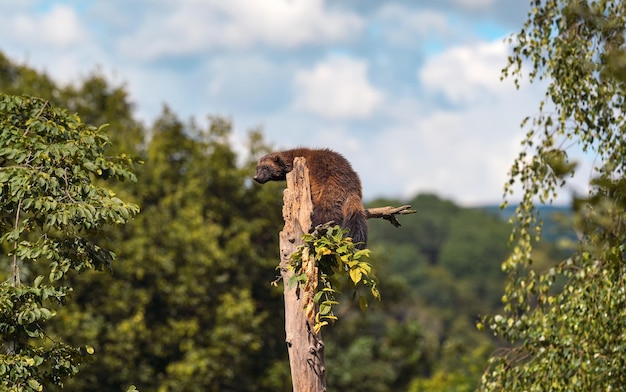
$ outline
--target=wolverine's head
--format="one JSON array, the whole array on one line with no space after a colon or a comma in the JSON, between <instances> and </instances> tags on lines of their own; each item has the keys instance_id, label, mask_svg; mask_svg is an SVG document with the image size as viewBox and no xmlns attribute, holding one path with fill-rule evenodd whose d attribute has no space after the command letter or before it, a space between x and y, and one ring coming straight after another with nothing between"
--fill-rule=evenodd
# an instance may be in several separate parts
<instances>
[{"instance_id":1,"label":"wolverine's head","mask_svg":"<svg viewBox=\"0 0 626 392\"><path fill-rule=\"evenodd\" d=\"M279 153L271 153L260 158L257 164L256 173L254 177L254 180L261 184L263 184L269 181L281 181L286 180L286 174L293 169L293 162L287 160Z\"/></svg>"}]
</instances>

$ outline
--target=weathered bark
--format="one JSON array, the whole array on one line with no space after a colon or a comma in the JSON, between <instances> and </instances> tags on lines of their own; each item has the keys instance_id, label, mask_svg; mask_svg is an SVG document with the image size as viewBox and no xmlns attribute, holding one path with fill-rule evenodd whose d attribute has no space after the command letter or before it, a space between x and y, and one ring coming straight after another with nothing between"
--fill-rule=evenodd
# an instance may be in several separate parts
<instances>
[{"instance_id":1,"label":"weathered bark","mask_svg":"<svg viewBox=\"0 0 626 392\"><path fill-rule=\"evenodd\" d=\"M387 220L396 227L400 227L401 226L400 222L396 219L396 215L412 214L416 212L415 210L411 210L411 205L404 205L399 207L391 207L391 206L371 208L365 210L366 217L367 219L374 218L381 218Z\"/></svg>"},{"instance_id":2,"label":"weathered bark","mask_svg":"<svg viewBox=\"0 0 626 392\"><path fill-rule=\"evenodd\" d=\"M326 391L326 382L324 360L324 345L320 334L313 331L314 321L308 317L305 308L306 292L316 287L303 287L299 285L289 286L290 279L294 272L289 268L290 257L302 242L302 233L310 231L312 206L310 186L308 172L305 158L295 158L293 170L287 174L287 187L284 192L283 216L286 224L280 234L280 254L281 258L280 267L284 288L286 341L290 363L293 392L317 392ZM303 268L308 270L312 273L316 273L315 266L307 266L303 264ZM309 276L309 282L317 282L317 276ZM309 308L309 315L317 313L317 309L312 313Z\"/></svg>"}]
</instances>

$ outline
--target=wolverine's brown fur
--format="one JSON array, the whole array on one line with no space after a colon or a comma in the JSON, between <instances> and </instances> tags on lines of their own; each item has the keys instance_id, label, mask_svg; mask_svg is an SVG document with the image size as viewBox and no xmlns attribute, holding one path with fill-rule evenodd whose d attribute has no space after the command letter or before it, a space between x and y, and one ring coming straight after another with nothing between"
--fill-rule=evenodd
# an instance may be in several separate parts
<instances>
[{"instance_id":1,"label":"wolverine's brown fur","mask_svg":"<svg viewBox=\"0 0 626 392\"><path fill-rule=\"evenodd\" d=\"M279 152L275 152L264 156L259 159L254 180L262 184L268 181L278 181L285 180L287 175L293 168L293 160L297 157L304 157L308 165L313 205L312 222L312 227L331 221L349 229L349 235L355 243L363 243L357 246L362 249L366 244L368 231L365 214L362 204L362 195L360 179L347 160L341 155L328 149L316 149L298 148Z\"/></svg>"}]
</instances>

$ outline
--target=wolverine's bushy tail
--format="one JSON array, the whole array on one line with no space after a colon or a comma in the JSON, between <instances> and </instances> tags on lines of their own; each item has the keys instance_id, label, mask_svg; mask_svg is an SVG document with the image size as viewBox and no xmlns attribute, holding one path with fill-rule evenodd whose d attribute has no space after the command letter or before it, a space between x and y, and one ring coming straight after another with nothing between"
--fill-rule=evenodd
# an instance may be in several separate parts
<instances>
[{"instance_id":1,"label":"wolverine's bushy tail","mask_svg":"<svg viewBox=\"0 0 626 392\"><path fill-rule=\"evenodd\" d=\"M356 248L362 249L367 246L368 232L367 222L364 209L359 198L355 197L348 197L343 206L343 220L342 227L349 229L349 233L347 235L352 238L352 239L355 244L359 243Z\"/></svg>"}]
</instances>

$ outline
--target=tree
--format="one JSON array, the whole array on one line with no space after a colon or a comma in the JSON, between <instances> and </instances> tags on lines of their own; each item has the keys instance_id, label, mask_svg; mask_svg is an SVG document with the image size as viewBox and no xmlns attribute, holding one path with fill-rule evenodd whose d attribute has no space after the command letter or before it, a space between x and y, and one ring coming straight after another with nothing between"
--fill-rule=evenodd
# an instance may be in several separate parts
<instances>
[{"instance_id":1,"label":"tree","mask_svg":"<svg viewBox=\"0 0 626 392\"><path fill-rule=\"evenodd\" d=\"M77 300L64 309L74 332L67 339L78 344L90 340L99 355L93 357L93 363L66 387L71 390L88 390L90 385L98 385L100 390L118 390L132 382L140 390L164 388L173 391L263 390L262 379L270 372L281 372L273 363L286 361L280 295L269 283L276 278L276 230L280 225L280 189L269 184L261 188L251 184L254 162L240 160L230 143L231 124L216 116L207 127L200 127L192 122L182 122L166 107L151 129L152 136L140 156L145 163L137 168L138 185L124 188L131 198L142 206L142 213L121 231L107 231L104 243L116 244L119 259L110 275L100 279L90 274L75 287L74 296ZM248 150L255 152L265 149L258 134L252 133Z\"/></svg>"},{"instance_id":2,"label":"tree","mask_svg":"<svg viewBox=\"0 0 626 392\"><path fill-rule=\"evenodd\" d=\"M510 195L515 184L522 184L522 199L516 210L512 256L502 265L508 276L504 297L505 312L484 320L494 333L513 344L492 357L482 379L482 389L499 391L623 390L626 383L626 293L624 287L626 268L624 248L626 207L626 135L624 85L626 73L624 29L626 25L626 4L622 1L532 0L532 9L522 30L512 40L515 46L503 76L512 76L518 86L527 66L530 81L544 80L548 85L538 116L523 120L530 128L522 144L524 148L512 166L505 195ZM594 156L596 167L591 176L589 195L574 197L575 222L580 238L569 258L546 269L536 269L533 264L533 250L541 234L541 222L537 215L536 202L550 203L576 172L576 166L570 157L572 147Z\"/></svg>"},{"instance_id":3,"label":"tree","mask_svg":"<svg viewBox=\"0 0 626 392\"><path fill-rule=\"evenodd\" d=\"M52 106L45 100L23 96L12 96L1 94L0 99L0 242L3 251L4 271L10 278L0 283L0 385L4 391L37 391L51 385L62 386L66 378L78 373L78 367L93 350L89 345L77 346L68 345L46 329L45 324L57 316L56 307L64 304L73 287L68 284L68 275L88 269L108 269L115 255L100 245L95 236L104 226L127 223L138 211L137 206L117 198L111 190L103 186L103 180L136 180L132 170L132 160L125 156L111 157L103 155L109 140L99 129L85 125L77 116Z\"/></svg>"}]
</instances>

